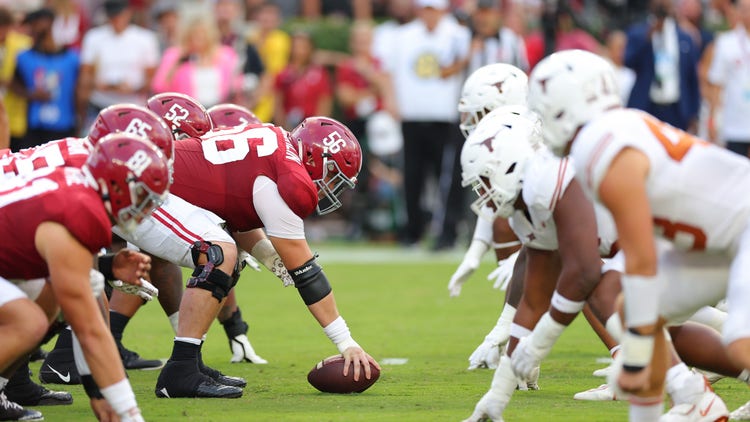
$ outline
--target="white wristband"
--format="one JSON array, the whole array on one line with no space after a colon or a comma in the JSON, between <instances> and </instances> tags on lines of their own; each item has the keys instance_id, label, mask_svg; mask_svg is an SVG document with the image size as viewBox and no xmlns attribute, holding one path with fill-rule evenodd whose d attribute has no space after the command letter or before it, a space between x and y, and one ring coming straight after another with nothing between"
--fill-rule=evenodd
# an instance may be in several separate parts
<instances>
[{"instance_id":1,"label":"white wristband","mask_svg":"<svg viewBox=\"0 0 750 422\"><path fill-rule=\"evenodd\" d=\"M340 316L323 329L328 337L336 346L341 354L349 347L360 347L353 339L349 329L344 319Z\"/></svg>"},{"instance_id":2,"label":"white wristband","mask_svg":"<svg viewBox=\"0 0 750 422\"><path fill-rule=\"evenodd\" d=\"M506 242L500 243L493 243L492 245L493 249L499 249L508 248L512 247L519 246L523 243L517 240L515 241Z\"/></svg>"},{"instance_id":3,"label":"white wristband","mask_svg":"<svg viewBox=\"0 0 750 422\"><path fill-rule=\"evenodd\" d=\"M107 387L100 389L103 396L111 406L114 411L121 417L136 418L140 413L134 394L128 379L126 378L118 382Z\"/></svg>"},{"instance_id":4,"label":"white wristband","mask_svg":"<svg viewBox=\"0 0 750 422\"><path fill-rule=\"evenodd\" d=\"M657 323L659 311L658 306L661 293L661 288L662 284L658 276L650 276L623 274L621 278L622 287L624 298L625 320L625 326L630 328L653 324Z\"/></svg>"},{"instance_id":5,"label":"white wristband","mask_svg":"<svg viewBox=\"0 0 750 422\"><path fill-rule=\"evenodd\" d=\"M621 342L621 353L623 360L623 367L626 371L627 369L636 370L648 366L652 358L654 346L654 335L639 335L627 330L623 335Z\"/></svg>"},{"instance_id":6,"label":"white wristband","mask_svg":"<svg viewBox=\"0 0 750 422\"><path fill-rule=\"evenodd\" d=\"M530 338L534 345L539 349L550 350L556 342L566 327L566 326L556 321L550 316L549 312L545 312L535 327Z\"/></svg>"},{"instance_id":7,"label":"white wristband","mask_svg":"<svg viewBox=\"0 0 750 422\"><path fill-rule=\"evenodd\" d=\"M554 308L563 313L570 314L578 314L584 307L586 301L573 301L564 297L555 290L553 296L551 300L551 304Z\"/></svg>"}]
</instances>

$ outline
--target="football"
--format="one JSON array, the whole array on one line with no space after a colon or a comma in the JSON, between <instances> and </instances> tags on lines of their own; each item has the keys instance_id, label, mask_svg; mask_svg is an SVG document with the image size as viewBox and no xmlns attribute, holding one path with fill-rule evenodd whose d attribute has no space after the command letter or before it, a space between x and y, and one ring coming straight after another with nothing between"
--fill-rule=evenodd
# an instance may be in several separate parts
<instances>
[{"instance_id":1,"label":"football","mask_svg":"<svg viewBox=\"0 0 750 422\"><path fill-rule=\"evenodd\" d=\"M347 377L343 376L343 371L345 360L342 355L336 355L325 359L315 365L308 374L308 382L321 392L342 394L355 393L360 393L366 390L374 384L378 379L380 375L380 371L370 363L371 375L371 379L366 379L364 375L364 366L361 370L358 382L354 380L353 375L354 373L353 364L349 369Z\"/></svg>"}]
</instances>

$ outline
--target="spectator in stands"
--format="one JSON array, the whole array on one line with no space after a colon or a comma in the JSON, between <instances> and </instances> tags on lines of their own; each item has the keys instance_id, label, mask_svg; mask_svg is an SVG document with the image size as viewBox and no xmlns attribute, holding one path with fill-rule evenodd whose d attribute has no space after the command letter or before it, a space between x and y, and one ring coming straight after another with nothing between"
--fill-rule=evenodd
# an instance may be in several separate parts
<instances>
[{"instance_id":1,"label":"spectator in stands","mask_svg":"<svg viewBox=\"0 0 750 422\"><path fill-rule=\"evenodd\" d=\"M709 135L711 140L724 142L729 150L744 156L750 156L750 122L748 118L750 114L750 64L748 48L750 44L750 0L738 0L736 7L736 14L738 22L735 28L718 36L715 42L713 58L708 73L708 80L710 88L709 101L712 117L720 107L721 126L720 131L713 124L709 124Z\"/></svg>"},{"instance_id":2,"label":"spectator in stands","mask_svg":"<svg viewBox=\"0 0 750 422\"><path fill-rule=\"evenodd\" d=\"M28 100L28 128L23 142L15 143L10 147L15 151L35 146L53 140L75 136L77 125L75 94L80 63L78 53L66 47L58 47L53 34L54 13L51 9L43 8L28 14L22 23L29 26L29 32L33 40L32 48L19 54L17 58L17 65L11 87L14 93Z\"/></svg>"},{"instance_id":3,"label":"spectator in stands","mask_svg":"<svg viewBox=\"0 0 750 422\"><path fill-rule=\"evenodd\" d=\"M465 210L460 174L459 155L462 140L457 123L458 119L457 104L464 72L469 62L470 31L459 25L447 11L449 4L447 0L417 0L417 19L400 27L395 34L394 43L386 62L393 79L398 107L402 119L405 195L407 222L402 241L409 246L420 242L427 230L431 219L430 213L422 206L429 178L432 174L438 182L439 192L435 207L435 219L442 228L433 249L443 249L452 247L456 240L458 222Z\"/></svg>"},{"instance_id":4,"label":"spectator in stands","mask_svg":"<svg viewBox=\"0 0 750 422\"><path fill-rule=\"evenodd\" d=\"M315 48L311 35L305 32L298 32L293 35L288 65L277 75L274 86L274 90L276 94L274 120L276 124L287 129L295 128L304 118L318 115L329 116L332 111L332 90L328 72L324 67L313 63L312 59Z\"/></svg>"},{"instance_id":5,"label":"spectator in stands","mask_svg":"<svg viewBox=\"0 0 750 422\"><path fill-rule=\"evenodd\" d=\"M0 58L0 94L6 110L10 110L8 117L10 144L22 143L26 133L27 127L27 105L25 99L8 90L16 68L16 59L19 52L28 49L32 43L31 38L16 30L16 23L10 9L0 6L0 51L4 52Z\"/></svg>"},{"instance_id":6,"label":"spectator in stands","mask_svg":"<svg viewBox=\"0 0 750 422\"><path fill-rule=\"evenodd\" d=\"M558 7L556 13L556 30L554 51L559 51L573 49L582 49L599 55L603 52L602 47L598 41L576 23L573 13L565 3L561 3Z\"/></svg>"},{"instance_id":7,"label":"spectator in stands","mask_svg":"<svg viewBox=\"0 0 750 422\"><path fill-rule=\"evenodd\" d=\"M55 12L55 20L52 27L52 32L55 42L58 47L70 47L76 49L80 49L83 36L89 28L89 20L87 14L80 1L74 0L52 0L48 2L50 7Z\"/></svg>"},{"instance_id":8,"label":"spectator in stands","mask_svg":"<svg viewBox=\"0 0 750 422\"><path fill-rule=\"evenodd\" d=\"M287 66L291 44L291 39L289 35L279 28L282 22L280 6L270 2L266 2L257 10L257 30L249 36L249 41L259 52L264 71L263 76L260 80L259 97L253 111L261 121L270 122L274 117L275 104L274 100L275 96L273 89L278 73ZM246 74L251 69L246 69Z\"/></svg>"},{"instance_id":9,"label":"spectator in stands","mask_svg":"<svg viewBox=\"0 0 750 422\"><path fill-rule=\"evenodd\" d=\"M415 13L413 0L388 0L387 4L387 8L389 19L379 24L375 29L373 36L373 44L372 49L374 56L384 63L388 58L392 49L398 42L395 38L398 28L402 25L411 21L414 17Z\"/></svg>"},{"instance_id":10,"label":"spectator in stands","mask_svg":"<svg viewBox=\"0 0 750 422\"><path fill-rule=\"evenodd\" d=\"M623 104L627 104L635 79L635 74L633 70L624 65L624 54L627 37L623 31L617 30L613 30L608 34L605 47L607 52L606 56L612 63L616 71L618 85Z\"/></svg>"},{"instance_id":11,"label":"spectator in stands","mask_svg":"<svg viewBox=\"0 0 750 422\"><path fill-rule=\"evenodd\" d=\"M159 50L162 54L168 48L177 44L178 40L179 21L177 0L158 0L152 8L152 16L155 23L155 29L159 46Z\"/></svg>"},{"instance_id":12,"label":"spectator in stands","mask_svg":"<svg viewBox=\"0 0 750 422\"><path fill-rule=\"evenodd\" d=\"M499 0L478 0L476 9L471 15L471 21L473 33L473 38L471 44L471 57L469 67L469 73L485 65L498 62L511 64L525 71L529 71L529 65L526 55L526 47L523 39L510 29L502 25L502 15Z\"/></svg>"},{"instance_id":13,"label":"spectator in stands","mask_svg":"<svg viewBox=\"0 0 750 422\"><path fill-rule=\"evenodd\" d=\"M680 28L691 36L695 45L697 46L699 52L699 56L702 56L706 48L713 40L713 33L707 29L703 23L703 6L701 0L679 0L677 4L676 19Z\"/></svg>"},{"instance_id":14,"label":"spectator in stands","mask_svg":"<svg viewBox=\"0 0 750 422\"><path fill-rule=\"evenodd\" d=\"M628 30L624 64L636 72L636 79L628 103L628 107L644 110L661 120L681 129L693 131L696 129L700 98L697 70L698 58L698 50L688 34L678 27L675 21L671 0L651 0L650 6L651 16L645 21L634 25Z\"/></svg>"},{"instance_id":15,"label":"spectator in stands","mask_svg":"<svg viewBox=\"0 0 750 422\"><path fill-rule=\"evenodd\" d=\"M220 103L236 101L241 82L238 70L238 57L233 48L220 44L217 28L211 15L196 14L185 18L182 22L178 45L167 49L164 54L153 79L153 91L157 93L166 92L180 92L191 96L207 107Z\"/></svg>"},{"instance_id":16,"label":"spectator in stands","mask_svg":"<svg viewBox=\"0 0 750 422\"><path fill-rule=\"evenodd\" d=\"M150 91L151 81L159 61L158 40L153 32L131 24L132 11L127 0L105 0L104 9L108 20L106 24L89 30L84 37L81 52L80 82L78 91L79 113L86 114L86 124L82 127L87 128L102 108L118 103L127 103L144 104Z\"/></svg>"}]
</instances>

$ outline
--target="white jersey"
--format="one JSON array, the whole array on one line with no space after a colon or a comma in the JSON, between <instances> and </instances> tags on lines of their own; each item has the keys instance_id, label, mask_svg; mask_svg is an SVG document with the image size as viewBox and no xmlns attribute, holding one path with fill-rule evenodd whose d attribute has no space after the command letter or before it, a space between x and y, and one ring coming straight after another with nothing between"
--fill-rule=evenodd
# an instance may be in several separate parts
<instances>
[{"instance_id":1,"label":"white jersey","mask_svg":"<svg viewBox=\"0 0 750 422\"><path fill-rule=\"evenodd\" d=\"M574 166L569 158L562 159L555 157L546 149L533 156L524 171L522 196L528 210L528 218L524 211L516 210L509 220L510 225L514 232L524 245L531 248L543 250L558 250L557 231L553 216L554 209L575 175ZM614 252L612 249L617 237L613 219L607 210L600 206L595 206L599 244L599 251L601 256L608 257Z\"/></svg>"},{"instance_id":2,"label":"white jersey","mask_svg":"<svg viewBox=\"0 0 750 422\"><path fill-rule=\"evenodd\" d=\"M658 234L672 241L679 250L731 251L750 218L750 160L702 141L684 132L674 128L641 111L626 109L618 109L606 113L585 125L576 137L570 154L576 164L577 176L587 194L596 200L598 188L612 161L621 150L628 147L637 149L648 157L650 169L646 183L649 202Z\"/></svg>"}]
</instances>

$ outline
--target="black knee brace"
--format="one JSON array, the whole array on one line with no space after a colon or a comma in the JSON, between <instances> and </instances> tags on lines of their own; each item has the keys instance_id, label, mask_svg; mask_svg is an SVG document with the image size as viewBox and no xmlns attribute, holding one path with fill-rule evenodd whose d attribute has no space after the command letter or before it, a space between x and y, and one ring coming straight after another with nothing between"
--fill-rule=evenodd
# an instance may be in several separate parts
<instances>
[{"instance_id":1,"label":"black knee brace","mask_svg":"<svg viewBox=\"0 0 750 422\"><path fill-rule=\"evenodd\" d=\"M196 267L187 283L187 288L200 288L211 292L213 297L220 302L227 296L234 284L231 276L216 268L219 265L224 262L224 256L221 247L205 241L199 241L194 243L191 249L191 253L193 261ZM205 254L208 262L204 265L197 265L200 254Z\"/></svg>"},{"instance_id":2,"label":"black knee brace","mask_svg":"<svg viewBox=\"0 0 750 422\"><path fill-rule=\"evenodd\" d=\"M316 262L314 257L296 269L288 270L299 293L306 305L311 305L318 302L330 293L332 289L322 269Z\"/></svg>"}]
</instances>

